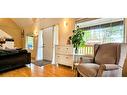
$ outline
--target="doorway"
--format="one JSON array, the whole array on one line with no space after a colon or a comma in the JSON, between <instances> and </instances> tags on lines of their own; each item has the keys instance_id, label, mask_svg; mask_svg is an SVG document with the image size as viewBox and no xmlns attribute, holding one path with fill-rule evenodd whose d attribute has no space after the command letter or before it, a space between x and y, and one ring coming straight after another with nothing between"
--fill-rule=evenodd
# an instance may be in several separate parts
<instances>
[{"instance_id":1,"label":"doorway","mask_svg":"<svg viewBox=\"0 0 127 95\"><path fill-rule=\"evenodd\" d=\"M53 27L50 27L43 30L43 60L50 61L52 61L53 53Z\"/></svg>"},{"instance_id":2,"label":"doorway","mask_svg":"<svg viewBox=\"0 0 127 95\"><path fill-rule=\"evenodd\" d=\"M40 30L38 37L38 45L37 56L37 60L40 62L45 64L50 63L54 64L55 54L55 45L58 45L58 25L54 25L54 26L49 27L42 30Z\"/></svg>"}]
</instances>

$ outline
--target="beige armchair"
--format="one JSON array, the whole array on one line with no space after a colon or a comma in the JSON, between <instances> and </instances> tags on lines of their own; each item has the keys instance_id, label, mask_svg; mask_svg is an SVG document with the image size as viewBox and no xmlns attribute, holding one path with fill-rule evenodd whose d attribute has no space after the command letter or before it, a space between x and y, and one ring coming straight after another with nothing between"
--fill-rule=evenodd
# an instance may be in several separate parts
<instances>
[{"instance_id":1,"label":"beige armchair","mask_svg":"<svg viewBox=\"0 0 127 95\"><path fill-rule=\"evenodd\" d=\"M94 45L94 57L92 58L88 58L84 56L83 55L82 60L83 62L77 66L77 76L92 77L99 77L104 76L111 77L118 76L122 76L122 70L124 62L126 57L127 49L127 44L113 43L106 43L108 44L97 45L99 44Z\"/></svg>"}]
</instances>

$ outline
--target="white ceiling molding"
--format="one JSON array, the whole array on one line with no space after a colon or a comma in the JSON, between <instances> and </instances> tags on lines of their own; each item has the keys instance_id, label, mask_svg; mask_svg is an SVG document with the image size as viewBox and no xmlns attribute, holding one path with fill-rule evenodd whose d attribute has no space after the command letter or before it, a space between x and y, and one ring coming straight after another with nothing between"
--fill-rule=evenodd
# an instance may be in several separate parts
<instances>
[{"instance_id":1,"label":"white ceiling molding","mask_svg":"<svg viewBox=\"0 0 127 95\"><path fill-rule=\"evenodd\" d=\"M75 22L78 23L85 22L97 19L100 19L98 18L75 18Z\"/></svg>"},{"instance_id":2,"label":"white ceiling molding","mask_svg":"<svg viewBox=\"0 0 127 95\"><path fill-rule=\"evenodd\" d=\"M79 23L75 24L80 27L80 28L94 26L104 24L109 23L125 20L122 18L99 18L101 19L97 19L89 21Z\"/></svg>"}]
</instances>

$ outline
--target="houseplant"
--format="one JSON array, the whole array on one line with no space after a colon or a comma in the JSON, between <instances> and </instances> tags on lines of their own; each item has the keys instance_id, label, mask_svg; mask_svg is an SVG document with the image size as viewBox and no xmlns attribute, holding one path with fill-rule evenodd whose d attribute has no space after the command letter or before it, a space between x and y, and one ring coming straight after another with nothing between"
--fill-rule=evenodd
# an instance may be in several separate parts
<instances>
[{"instance_id":1,"label":"houseplant","mask_svg":"<svg viewBox=\"0 0 127 95\"><path fill-rule=\"evenodd\" d=\"M75 53L78 53L78 48L80 47L84 47L85 45L86 40L84 36L85 36L85 31L81 29L77 26L77 29L75 30L73 30L73 36L72 34L71 39L74 49L75 47Z\"/></svg>"}]
</instances>

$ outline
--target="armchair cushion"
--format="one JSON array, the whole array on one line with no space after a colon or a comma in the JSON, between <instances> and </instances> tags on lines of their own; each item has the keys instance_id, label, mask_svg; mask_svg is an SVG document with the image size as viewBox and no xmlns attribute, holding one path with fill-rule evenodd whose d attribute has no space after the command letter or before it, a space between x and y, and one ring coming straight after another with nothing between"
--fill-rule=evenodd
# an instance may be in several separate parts
<instances>
[{"instance_id":1,"label":"armchair cushion","mask_svg":"<svg viewBox=\"0 0 127 95\"><path fill-rule=\"evenodd\" d=\"M99 65L98 64L90 63L83 63L85 64L81 64L77 66L77 70L82 76L93 77L97 76L98 68L99 70Z\"/></svg>"},{"instance_id":2,"label":"armchair cushion","mask_svg":"<svg viewBox=\"0 0 127 95\"><path fill-rule=\"evenodd\" d=\"M90 56L91 57L84 56L82 57L83 63L93 63L94 61L94 57Z\"/></svg>"},{"instance_id":3,"label":"armchair cushion","mask_svg":"<svg viewBox=\"0 0 127 95\"><path fill-rule=\"evenodd\" d=\"M103 71L106 70L107 71L112 70L116 70L120 68L120 66L119 65L111 64L103 64L99 65L94 63L83 63L77 66L77 68L78 72L83 76L91 77L102 76ZM102 66L102 67L101 68L101 66Z\"/></svg>"}]
</instances>

